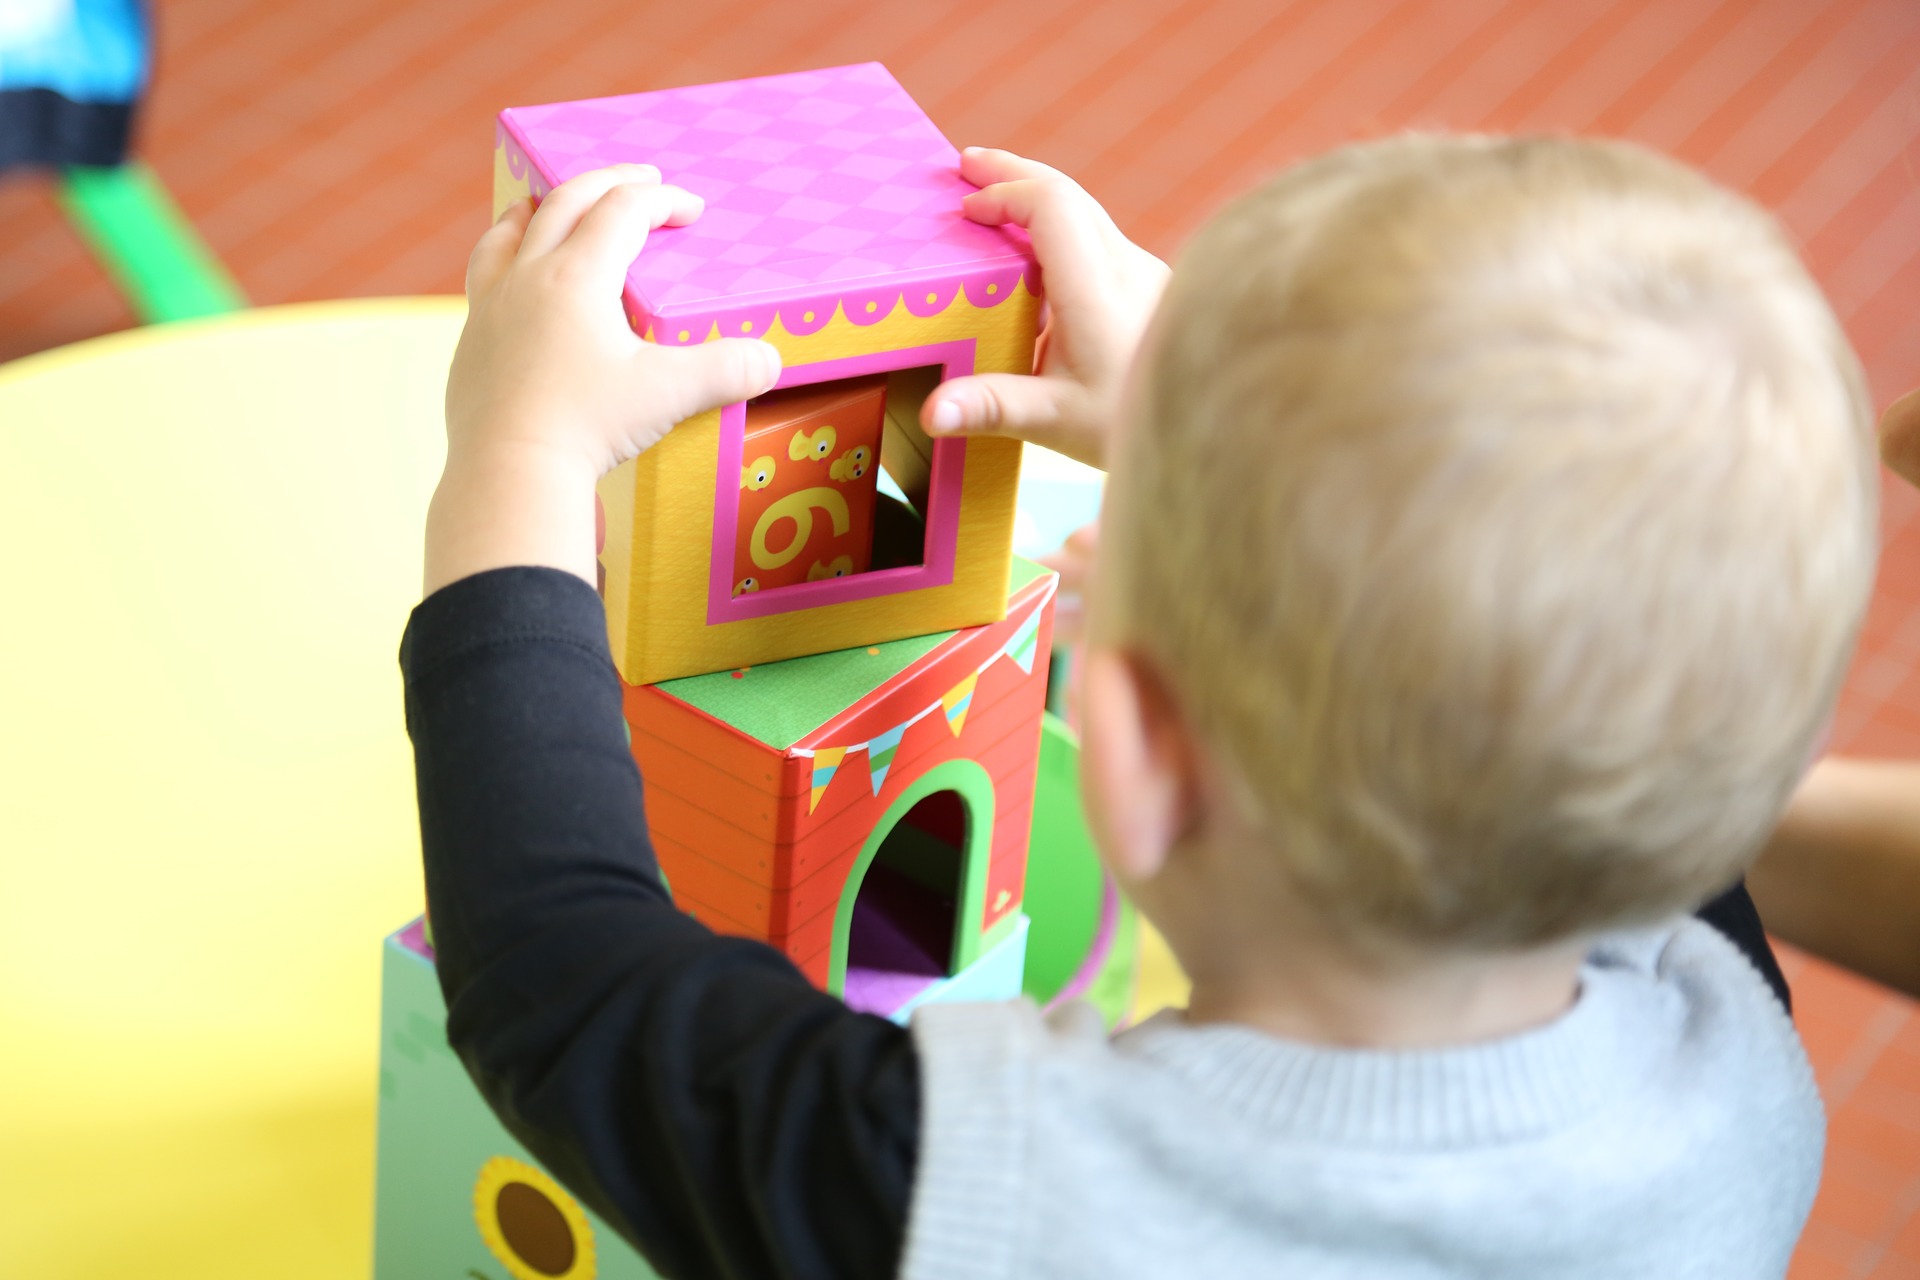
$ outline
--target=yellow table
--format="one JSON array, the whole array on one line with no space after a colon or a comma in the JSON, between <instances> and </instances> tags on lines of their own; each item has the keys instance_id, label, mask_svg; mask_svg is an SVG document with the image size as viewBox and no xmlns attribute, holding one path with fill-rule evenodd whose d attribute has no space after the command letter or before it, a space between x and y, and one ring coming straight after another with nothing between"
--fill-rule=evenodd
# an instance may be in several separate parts
<instances>
[{"instance_id":1,"label":"yellow table","mask_svg":"<svg viewBox=\"0 0 1920 1280\"><path fill-rule=\"evenodd\" d=\"M395 653L407 613L417 599L423 514L443 457L440 396L464 308L458 299L416 299L275 308L115 335L0 367L0 948L0 1276L45 1279L365 1277L370 1257L380 940L420 903L417 828ZM1145 938L1141 1006L1150 1010L1184 994L1163 946Z\"/></svg>"},{"instance_id":2,"label":"yellow table","mask_svg":"<svg viewBox=\"0 0 1920 1280\"><path fill-rule=\"evenodd\" d=\"M57 1277L364 1277L369 1264L380 939L420 902L417 831L395 649L418 588L421 523L443 453L440 398L464 306L455 298L281 307L115 335L0 367L0 1027L0 1277Z\"/></svg>"}]
</instances>

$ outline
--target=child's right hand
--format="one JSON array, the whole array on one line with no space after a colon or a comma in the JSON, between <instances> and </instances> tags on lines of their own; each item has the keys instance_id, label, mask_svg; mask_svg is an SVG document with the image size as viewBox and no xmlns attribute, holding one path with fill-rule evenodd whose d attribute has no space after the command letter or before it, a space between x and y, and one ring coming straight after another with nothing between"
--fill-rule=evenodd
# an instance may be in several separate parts
<instances>
[{"instance_id":1,"label":"child's right hand","mask_svg":"<svg viewBox=\"0 0 1920 1280\"><path fill-rule=\"evenodd\" d=\"M1039 342L1036 375L984 374L955 379L939 387L923 406L922 424L932 436L1002 435L1023 439L1103 469L1124 378L1170 273L1164 263L1126 239L1100 205L1072 180L1044 165L998 149L968 148L962 155L961 174L983 189L964 198L963 209L970 219L988 225L1016 224L1028 230L1044 276L1048 318Z\"/></svg>"}]
</instances>

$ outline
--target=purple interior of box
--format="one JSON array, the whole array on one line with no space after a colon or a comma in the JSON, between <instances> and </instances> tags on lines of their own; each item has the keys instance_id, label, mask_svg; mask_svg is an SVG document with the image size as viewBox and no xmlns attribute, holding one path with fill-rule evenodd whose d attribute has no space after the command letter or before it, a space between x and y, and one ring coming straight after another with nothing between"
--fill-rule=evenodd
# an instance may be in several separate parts
<instances>
[{"instance_id":1,"label":"purple interior of box","mask_svg":"<svg viewBox=\"0 0 1920 1280\"><path fill-rule=\"evenodd\" d=\"M401 946L431 961L435 959L434 949L427 943L425 935L425 921L423 916L404 928L400 933L398 940Z\"/></svg>"},{"instance_id":2,"label":"purple interior of box","mask_svg":"<svg viewBox=\"0 0 1920 1280\"><path fill-rule=\"evenodd\" d=\"M877 863L869 868L857 897L849 927L848 959L843 990L844 1001L854 1009L889 1016L944 976L953 944L954 900L915 881L891 867Z\"/></svg>"}]
</instances>

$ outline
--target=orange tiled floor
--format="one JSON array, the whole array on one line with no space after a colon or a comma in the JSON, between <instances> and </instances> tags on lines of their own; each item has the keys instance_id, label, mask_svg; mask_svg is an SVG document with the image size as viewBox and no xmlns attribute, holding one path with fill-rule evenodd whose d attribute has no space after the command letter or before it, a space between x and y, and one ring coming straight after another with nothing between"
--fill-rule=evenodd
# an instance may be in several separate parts
<instances>
[{"instance_id":1,"label":"orange tiled floor","mask_svg":"<svg viewBox=\"0 0 1920 1280\"><path fill-rule=\"evenodd\" d=\"M1795 1280L1872 1277L1876 1280L1920 1278L1920 1006L1880 987L1783 947L1780 956L1794 990L1796 1019L1814 1065L1829 1112L1829 1146L1823 1184L1791 1273Z\"/></svg>"},{"instance_id":2,"label":"orange tiled floor","mask_svg":"<svg viewBox=\"0 0 1920 1280\"><path fill-rule=\"evenodd\" d=\"M1632 137L1680 155L1780 211L1847 324L1881 402L1920 380L1920 5L1911 0L1231 0L835 0L815 5L625 0L334 0L322 5L239 0L159 0L159 70L144 133L144 152L255 301L458 290L465 254L487 213L492 115L501 106L881 58L955 138L1022 148L1079 176L1148 246L1167 253L1220 200L1288 160L1346 139L1414 125L1501 129L1570 129ZM1920 1275L1920 1023L1911 1006L1810 961L1796 961L1801 1017L1834 1112L1829 1180L1794 1275ZM55 213L41 183L0 179L0 359L123 326L131 317ZM1920 495L1888 489L1886 568L1834 735L1841 750L1920 757Z\"/></svg>"}]
</instances>

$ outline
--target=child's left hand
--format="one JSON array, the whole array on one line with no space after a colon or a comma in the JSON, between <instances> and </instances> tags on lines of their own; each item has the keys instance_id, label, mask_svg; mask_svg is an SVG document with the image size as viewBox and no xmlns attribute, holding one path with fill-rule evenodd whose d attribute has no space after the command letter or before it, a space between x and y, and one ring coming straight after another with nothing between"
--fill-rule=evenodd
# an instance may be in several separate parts
<instances>
[{"instance_id":1,"label":"child's left hand","mask_svg":"<svg viewBox=\"0 0 1920 1280\"><path fill-rule=\"evenodd\" d=\"M488 568L544 564L595 581L593 485L600 475L650 447L678 422L719 405L748 399L769 389L780 374L779 354L766 342L728 338L681 349L643 342L629 327L620 302L625 274L656 227L686 225L703 211L699 197L662 182L652 165L622 165L583 174L554 189L535 212L526 200L511 207L477 243L467 271L468 319L452 363L446 397L448 458L428 516L426 592Z\"/></svg>"}]
</instances>

